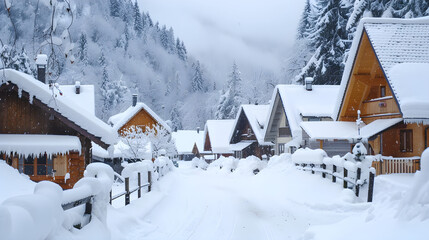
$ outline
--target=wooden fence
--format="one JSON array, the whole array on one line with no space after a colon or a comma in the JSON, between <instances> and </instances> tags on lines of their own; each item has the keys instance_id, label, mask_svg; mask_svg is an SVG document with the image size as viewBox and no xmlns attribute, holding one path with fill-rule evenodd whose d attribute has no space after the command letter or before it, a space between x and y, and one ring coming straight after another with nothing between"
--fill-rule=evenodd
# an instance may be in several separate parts
<instances>
[{"instance_id":1,"label":"wooden fence","mask_svg":"<svg viewBox=\"0 0 429 240\"><path fill-rule=\"evenodd\" d=\"M360 192L360 188L366 184L368 184L368 192L367 201L372 203L373 197L374 181L375 173L375 169L373 168L368 169L369 175L368 179L362 178L362 169L360 166L356 168L355 172L350 171L343 166L338 166L332 163L332 170L328 169L326 164L294 164L300 169L306 171L311 171L313 175L317 172L321 173L323 178L326 178L326 175L330 175L333 183L337 182L337 178L343 181L343 188L354 189L356 197L358 197ZM342 169L342 174L337 170Z\"/></svg>"},{"instance_id":2,"label":"wooden fence","mask_svg":"<svg viewBox=\"0 0 429 240\"><path fill-rule=\"evenodd\" d=\"M145 187L148 187L148 192L152 191L151 190L152 184L152 172L150 171L148 171L148 176L147 183L145 184L141 184L141 174L142 173L138 172L138 185L134 189L130 190L129 183L129 177L125 178L125 189L124 191L113 196L112 195L112 191L110 191L110 204L112 204L112 201L120 197L125 195L125 205L131 204L130 203L130 195L135 192L137 191L138 193L138 198L142 197L141 196L141 189Z\"/></svg>"},{"instance_id":3,"label":"wooden fence","mask_svg":"<svg viewBox=\"0 0 429 240\"><path fill-rule=\"evenodd\" d=\"M419 170L420 170L420 157L402 158L397 158L381 156L377 159L378 160L373 162L373 166L376 170L376 175L386 174L397 173L414 173Z\"/></svg>"}]
</instances>

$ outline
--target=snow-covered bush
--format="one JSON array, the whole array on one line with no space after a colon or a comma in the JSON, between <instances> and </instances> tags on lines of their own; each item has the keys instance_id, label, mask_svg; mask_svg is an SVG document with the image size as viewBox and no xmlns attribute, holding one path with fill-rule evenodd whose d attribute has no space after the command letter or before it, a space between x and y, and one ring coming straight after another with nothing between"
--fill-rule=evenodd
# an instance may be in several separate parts
<instances>
[{"instance_id":1,"label":"snow-covered bush","mask_svg":"<svg viewBox=\"0 0 429 240\"><path fill-rule=\"evenodd\" d=\"M204 158L198 158L196 157L192 159L191 166L194 168L199 168L205 170L209 167L209 165Z\"/></svg>"},{"instance_id":2,"label":"snow-covered bush","mask_svg":"<svg viewBox=\"0 0 429 240\"><path fill-rule=\"evenodd\" d=\"M223 172L229 173L234 171L236 169L238 161L239 161L238 159L231 157L227 157L221 156L220 158L214 161L210 164L208 168L211 170L219 170Z\"/></svg>"},{"instance_id":3,"label":"snow-covered bush","mask_svg":"<svg viewBox=\"0 0 429 240\"><path fill-rule=\"evenodd\" d=\"M272 156L268 162L267 167L268 168L275 167L286 162L290 162L291 160L291 154L289 153L282 153L284 154Z\"/></svg>"},{"instance_id":4,"label":"snow-covered bush","mask_svg":"<svg viewBox=\"0 0 429 240\"><path fill-rule=\"evenodd\" d=\"M266 167L267 163L266 162L261 160L255 156L250 156L242 160L241 158L238 162L238 163L237 167L235 171L236 174L248 175L252 175L257 173Z\"/></svg>"},{"instance_id":5,"label":"snow-covered bush","mask_svg":"<svg viewBox=\"0 0 429 240\"><path fill-rule=\"evenodd\" d=\"M199 158L195 157L194 157L191 162L191 166L194 168L198 168L199 162Z\"/></svg>"}]
</instances>

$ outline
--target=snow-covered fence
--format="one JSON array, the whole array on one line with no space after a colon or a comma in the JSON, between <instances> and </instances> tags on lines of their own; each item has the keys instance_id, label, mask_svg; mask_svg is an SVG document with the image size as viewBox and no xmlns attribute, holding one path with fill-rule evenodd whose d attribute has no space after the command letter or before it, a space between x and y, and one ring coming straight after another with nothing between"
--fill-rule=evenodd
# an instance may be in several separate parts
<instances>
[{"instance_id":1,"label":"snow-covered fence","mask_svg":"<svg viewBox=\"0 0 429 240\"><path fill-rule=\"evenodd\" d=\"M341 180L344 188L354 189L356 196L359 196L360 188L366 184L368 184L368 202L372 202L374 181L375 173L375 169L371 167L372 162L372 158L368 157L360 161L355 161L356 156L354 154L348 153L342 157L337 156L331 157L333 158L328 157L325 151L321 149L298 149L292 156L292 161L294 162L298 169L313 172L311 174L320 173L324 179L328 175L330 176L333 183L337 182L337 178Z\"/></svg>"},{"instance_id":2,"label":"snow-covered fence","mask_svg":"<svg viewBox=\"0 0 429 240\"><path fill-rule=\"evenodd\" d=\"M375 155L374 158L373 166L375 167L377 176L378 175L384 174L399 173L414 173L419 170L420 170L420 157L409 157L397 158L384 156L380 155Z\"/></svg>"}]
</instances>

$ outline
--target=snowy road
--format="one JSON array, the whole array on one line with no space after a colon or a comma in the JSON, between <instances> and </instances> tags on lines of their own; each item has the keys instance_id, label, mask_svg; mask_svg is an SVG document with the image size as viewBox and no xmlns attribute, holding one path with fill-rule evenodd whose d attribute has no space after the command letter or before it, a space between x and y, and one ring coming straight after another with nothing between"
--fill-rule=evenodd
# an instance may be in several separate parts
<instances>
[{"instance_id":1,"label":"snowy road","mask_svg":"<svg viewBox=\"0 0 429 240\"><path fill-rule=\"evenodd\" d=\"M256 176L248 175L248 176L228 174L217 171L213 172L193 169L186 165L169 174L160 183L159 190L165 194L160 202L145 215L141 222L127 231L126 239L148 239L152 240L171 239L179 240L184 239L274 239L294 239L300 236L312 223L338 221L344 217L344 209L339 205L323 206L324 211L314 211L318 206L312 206L313 198L306 201L301 200L308 197L308 190L318 193L316 187L304 190L292 183L281 184L282 179L274 179L272 174L260 174ZM341 190L334 185L328 184L324 190L328 194L333 192L336 196L341 195ZM305 174L304 180L309 178L307 173L297 173L300 175ZM332 199L328 199L330 203L336 202ZM327 200L325 196L318 200ZM290 177L284 181L291 181ZM298 191L303 193L297 195ZM287 196L289 194L298 196ZM135 207L135 212L139 209Z\"/></svg>"}]
</instances>

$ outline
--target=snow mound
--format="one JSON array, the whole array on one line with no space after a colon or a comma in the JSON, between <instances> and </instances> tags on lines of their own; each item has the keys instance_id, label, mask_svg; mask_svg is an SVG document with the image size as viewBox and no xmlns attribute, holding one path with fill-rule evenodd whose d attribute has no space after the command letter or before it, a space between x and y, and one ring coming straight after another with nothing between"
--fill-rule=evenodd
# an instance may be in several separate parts
<instances>
[{"instance_id":1,"label":"snow mound","mask_svg":"<svg viewBox=\"0 0 429 240\"><path fill-rule=\"evenodd\" d=\"M311 149L307 148L303 149L302 148L297 150L293 155L292 153L292 161L297 164L323 164L323 159L327 157L327 155L325 151L321 149Z\"/></svg>"},{"instance_id":2,"label":"snow mound","mask_svg":"<svg viewBox=\"0 0 429 240\"><path fill-rule=\"evenodd\" d=\"M0 203L7 199L14 196L26 194L31 194L34 190L36 183L30 180L30 179L27 175L21 174L15 169L8 165L4 160L0 160ZM14 184L9 184L12 183Z\"/></svg>"},{"instance_id":3,"label":"snow mound","mask_svg":"<svg viewBox=\"0 0 429 240\"><path fill-rule=\"evenodd\" d=\"M221 156L221 157L213 162L209 165L208 169L212 171L215 170L219 170L222 172L229 173L233 172L236 168L239 160L232 157L227 157Z\"/></svg>"},{"instance_id":4,"label":"snow mound","mask_svg":"<svg viewBox=\"0 0 429 240\"><path fill-rule=\"evenodd\" d=\"M267 163L266 162L261 160L255 156L250 156L245 159L239 159L237 167L234 173L236 174L247 175L253 175L259 172L266 167Z\"/></svg>"},{"instance_id":5,"label":"snow mound","mask_svg":"<svg viewBox=\"0 0 429 240\"><path fill-rule=\"evenodd\" d=\"M267 167L268 168L274 168L278 166L287 162L291 162L291 154L289 153L282 153L284 154L272 156L268 162Z\"/></svg>"}]
</instances>

